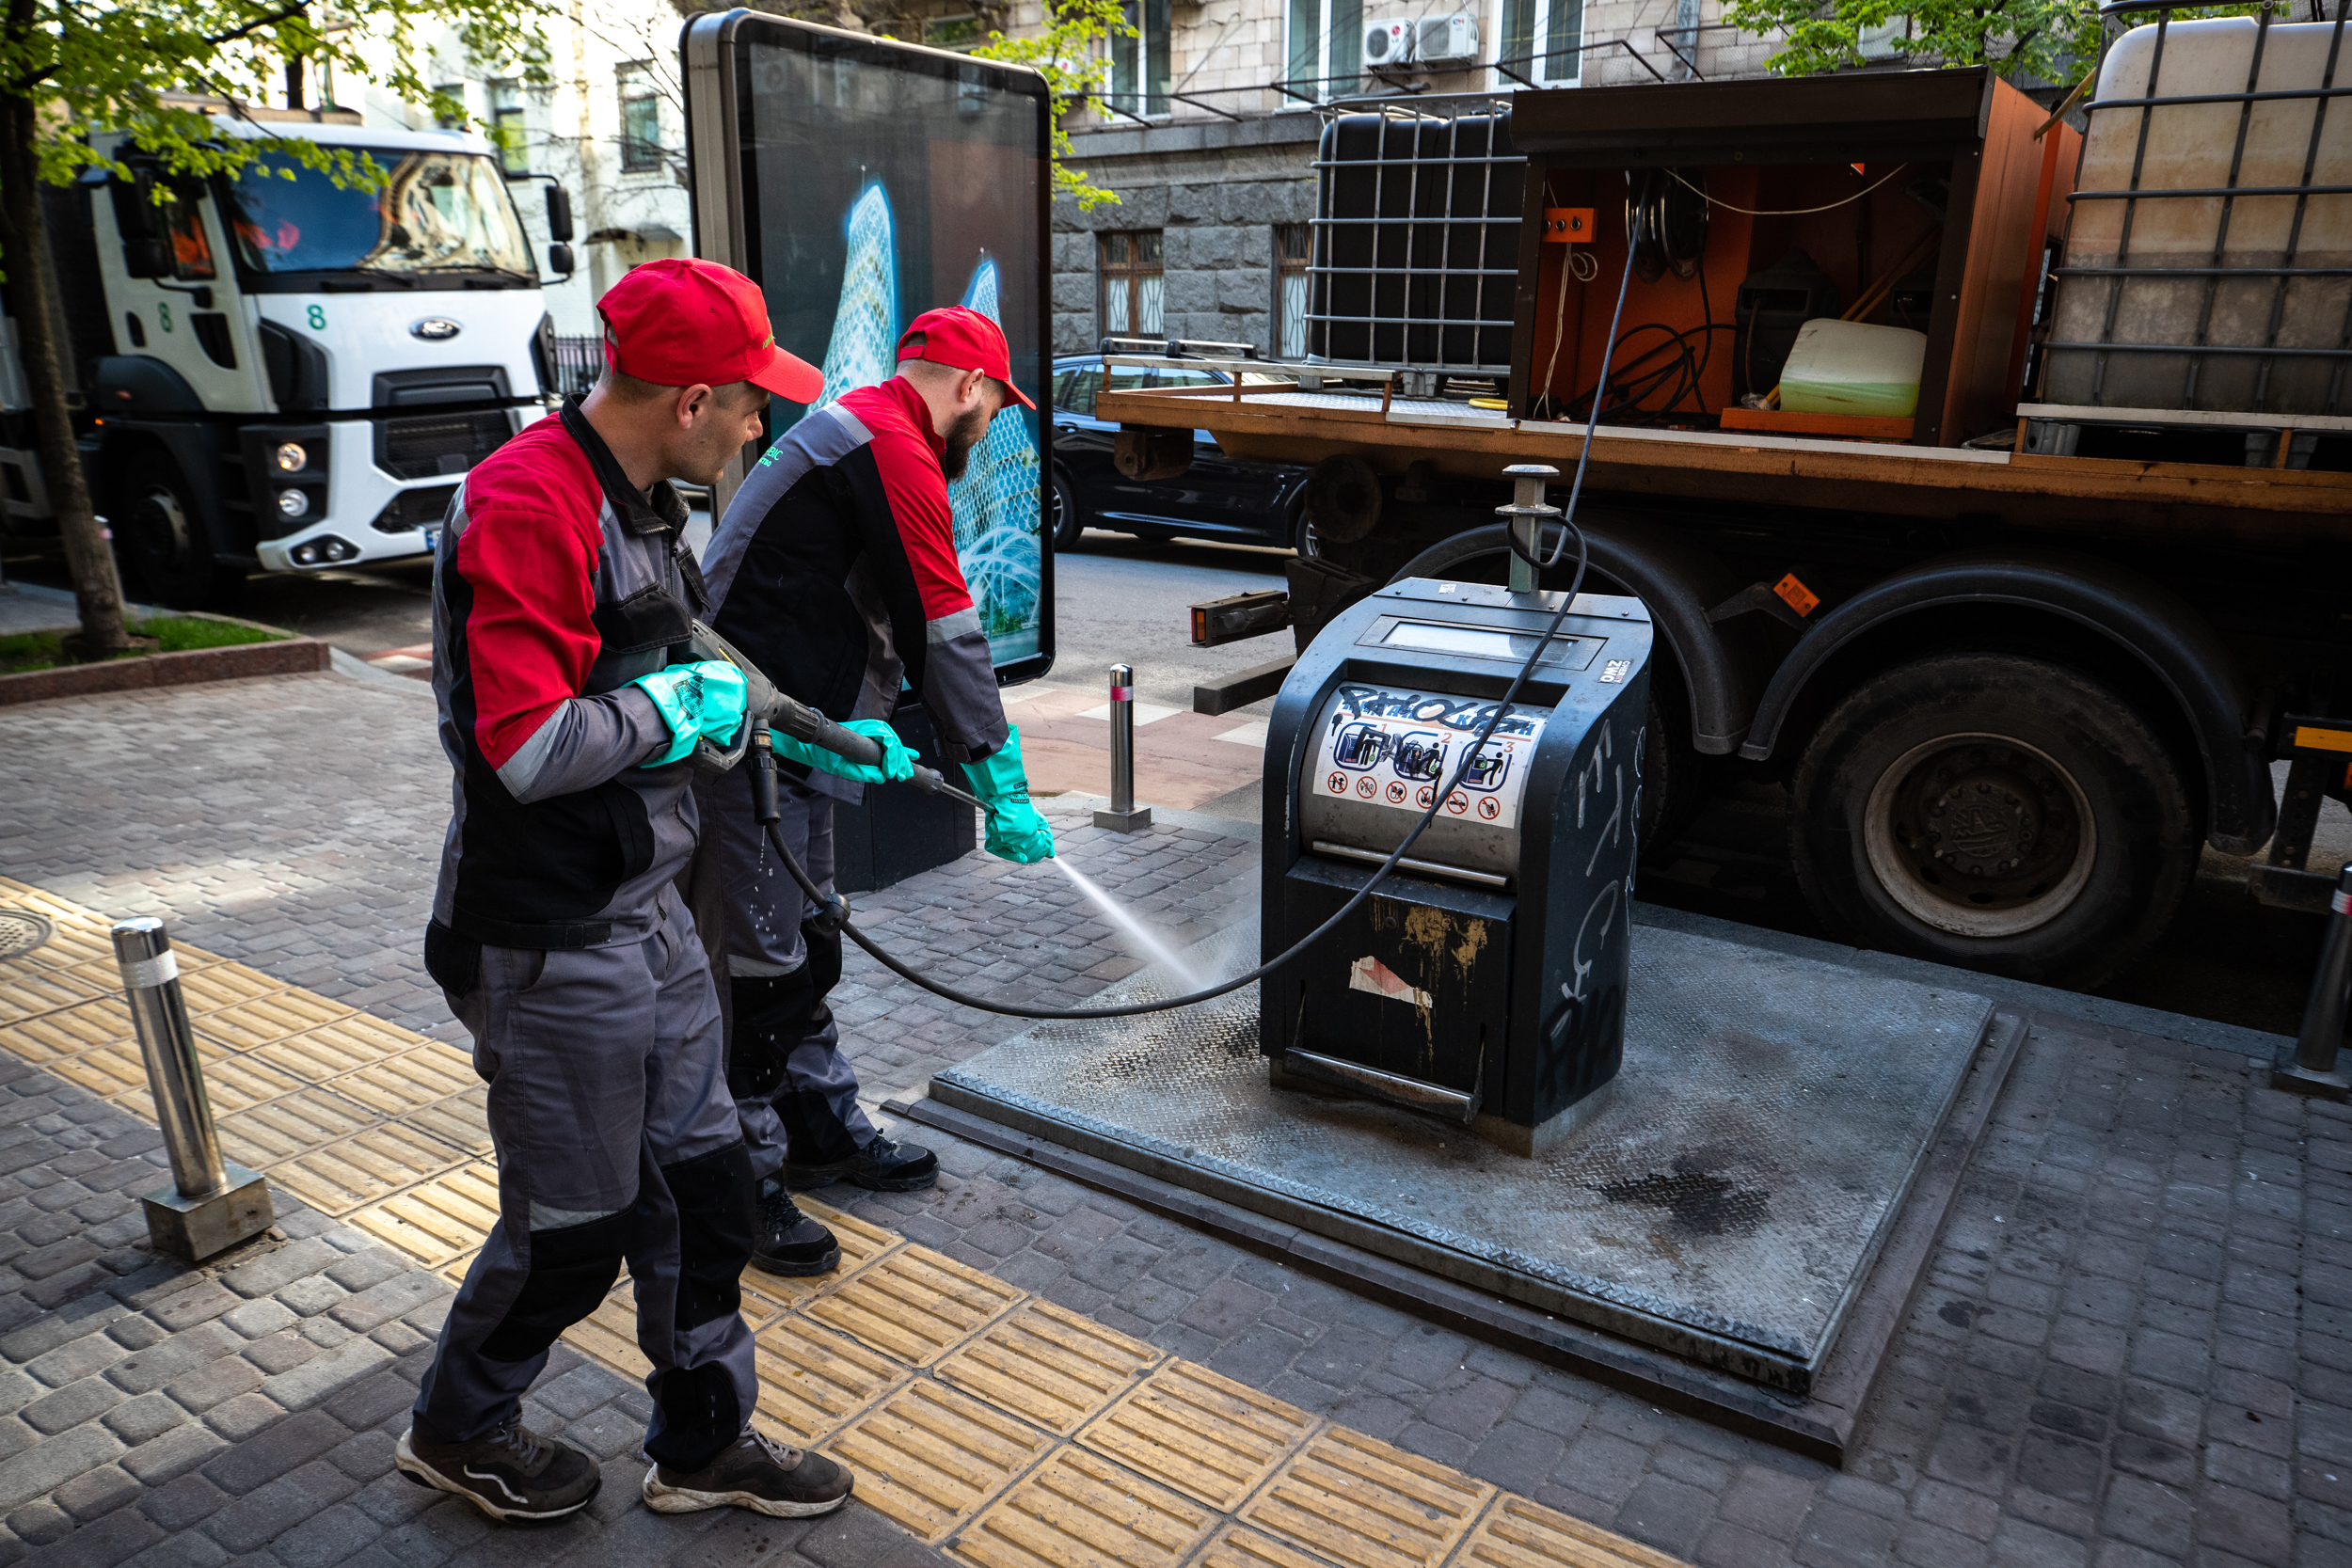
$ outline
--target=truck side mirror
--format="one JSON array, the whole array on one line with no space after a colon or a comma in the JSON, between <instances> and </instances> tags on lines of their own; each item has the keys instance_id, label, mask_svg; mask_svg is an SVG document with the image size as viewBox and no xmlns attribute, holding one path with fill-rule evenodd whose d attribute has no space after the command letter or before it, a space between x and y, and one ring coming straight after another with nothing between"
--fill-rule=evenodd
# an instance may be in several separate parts
<instances>
[{"instance_id":1,"label":"truck side mirror","mask_svg":"<svg viewBox=\"0 0 2352 1568\"><path fill-rule=\"evenodd\" d=\"M152 169L135 166L132 180L116 180L109 184L115 219L122 242L125 271L133 277L147 278L169 276L174 269L161 208L154 202L155 178Z\"/></svg>"},{"instance_id":2,"label":"truck side mirror","mask_svg":"<svg viewBox=\"0 0 2352 1568\"><path fill-rule=\"evenodd\" d=\"M558 275L556 281L568 280L577 267L572 247L567 244L559 242L548 245L548 260L549 271Z\"/></svg>"},{"instance_id":3,"label":"truck side mirror","mask_svg":"<svg viewBox=\"0 0 2352 1568\"><path fill-rule=\"evenodd\" d=\"M560 244L571 241L575 233L572 209L568 192L562 186L550 183L544 191L549 239ZM568 273L570 267L567 261L563 269Z\"/></svg>"}]
</instances>

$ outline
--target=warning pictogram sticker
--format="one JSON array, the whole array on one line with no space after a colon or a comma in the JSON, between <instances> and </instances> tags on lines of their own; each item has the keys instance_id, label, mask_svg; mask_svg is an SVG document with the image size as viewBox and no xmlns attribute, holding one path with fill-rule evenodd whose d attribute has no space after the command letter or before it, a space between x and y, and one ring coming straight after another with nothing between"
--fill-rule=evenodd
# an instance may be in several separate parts
<instances>
[{"instance_id":1,"label":"warning pictogram sticker","mask_svg":"<svg viewBox=\"0 0 2352 1568\"><path fill-rule=\"evenodd\" d=\"M1400 804L1404 802L1407 793L1406 785L1402 782L1392 781L1387 785L1386 796L1391 804Z\"/></svg>"},{"instance_id":2,"label":"warning pictogram sticker","mask_svg":"<svg viewBox=\"0 0 2352 1568\"><path fill-rule=\"evenodd\" d=\"M1337 794L1344 794L1347 790L1347 780L1343 773L1334 771L1327 776L1327 787L1329 792Z\"/></svg>"},{"instance_id":3,"label":"warning pictogram sticker","mask_svg":"<svg viewBox=\"0 0 2352 1568\"><path fill-rule=\"evenodd\" d=\"M1469 803L1467 797L1456 791L1448 798L1445 808L1449 814L1458 816L1468 811Z\"/></svg>"},{"instance_id":4,"label":"warning pictogram sticker","mask_svg":"<svg viewBox=\"0 0 2352 1568\"><path fill-rule=\"evenodd\" d=\"M1500 804L1493 797L1486 797L1478 801L1478 814L1486 820L1491 821L1500 816Z\"/></svg>"},{"instance_id":5,"label":"warning pictogram sticker","mask_svg":"<svg viewBox=\"0 0 2352 1568\"><path fill-rule=\"evenodd\" d=\"M1379 786L1377 781L1369 774L1358 779L1357 789L1358 794L1368 800L1378 793Z\"/></svg>"}]
</instances>

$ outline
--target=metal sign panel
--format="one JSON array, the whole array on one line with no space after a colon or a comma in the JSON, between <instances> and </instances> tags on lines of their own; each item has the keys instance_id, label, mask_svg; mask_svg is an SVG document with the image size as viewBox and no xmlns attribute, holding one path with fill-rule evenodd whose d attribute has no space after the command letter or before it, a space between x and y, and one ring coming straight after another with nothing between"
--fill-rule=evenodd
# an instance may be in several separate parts
<instances>
[{"instance_id":1,"label":"metal sign panel","mask_svg":"<svg viewBox=\"0 0 2352 1568\"><path fill-rule=\"evenodd\" d=\"M739 9L690 23L683 42L697 255L735 266L762 284L779 344L822 369L827 386L818 406L894 374L896 341L914 316L936 306L963 305L993 317L1008 334L1014 382L1042 407L1047 402L1049 308L1050 92L1036 71ZM1053 663L1053 587L1043 493L1050 464L1050 423L1016 406L998 415L950 488L957 549L1004 684L1042 676ZM781 402L771 405L771 436L809 411Z\"/></svg>"}]
</instances>

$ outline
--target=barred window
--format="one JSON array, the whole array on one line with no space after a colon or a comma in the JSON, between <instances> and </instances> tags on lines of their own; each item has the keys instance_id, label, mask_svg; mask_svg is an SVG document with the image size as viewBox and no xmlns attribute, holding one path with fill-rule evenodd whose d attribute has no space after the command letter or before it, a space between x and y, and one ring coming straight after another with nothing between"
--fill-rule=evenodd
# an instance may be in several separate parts
<instances>
[{"instance_id":1,"label":"barred window","mask_svg":"<svg viewBox=\"0 0 2352 1568\"><path fill-rule=\"evenodd\" d=\"M642 61L621 64L617 71L621 130L621 166L624 172L644 172L661 167L661 145L660 104L651 61Z\"/></svg>"},{"instance_id":2,"label":"barred window","mask_svg":"<svg viewBox=\"0 0 2352 1568\"><path fill-rule=\"evenodd\" d=\"M1277 356L1285 360L1302 359L1308 352L1308 315L1311 294L1311 228L1308 224L1286 224L1274 227L1275 281L1273 348Z\"/></svg>"},{"instance_id":3,"label":"barred window","mask_svg":"<svg viewBox=\"0 0 2352 1568\"><path fill-rule=\"evenodd\" d=\"M1164 333L1164 248L1161 230L1105 231L1099 236L1101 293L1099 317L1103 336L1159 337Z\"/></svg>"}]
</instances>

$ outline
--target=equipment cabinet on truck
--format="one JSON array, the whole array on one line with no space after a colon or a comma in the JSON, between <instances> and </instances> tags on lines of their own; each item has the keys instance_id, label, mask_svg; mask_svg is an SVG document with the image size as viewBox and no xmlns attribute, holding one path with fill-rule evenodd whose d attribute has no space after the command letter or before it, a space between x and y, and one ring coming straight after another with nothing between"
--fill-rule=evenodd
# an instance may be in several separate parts
<instances>
[{"instance_id":1,"label":"equipment cabinet on truck","mask_svg":"<svg viewBox=\"0 0 2352 1568\"><path fill-rule=\"evenodd\" d=\"M2340 603L2352 529L2352 422L2339 409L2352 348L2352 127L2330 85L2345 25L2237 18L2183 23L2137 0L2106 8L2118 38L2085 104L2085 136L1982 70L1522 92L1481 145L1523 155L1511 365L1300 363L1292 385L1105 394L1130 467L1161 473L1180 457L1172 432L1209 429L1228 453L1309 462L1316 558L1294 563L1288 606L1200 607L1195 637L1216 641L1292 625L1300 644L1347 603L1398 577L1502 579L1506 466L1585 467L1580 513L1599 589L1640 595L1658 625L1643 827L1669 832L1712 784L1743 768L1788 783L1796 873L1822 923L1854 942L2036 979L2091 986L2142 955L2177 914L2204 845L2240 856L2272 846L2253 886L2269 902L2321 909L2331 879L2303 870L2319 800L2344 797L2352 736L2352 641ZM1433 264L1410 228L1469 222L1399 208L1388 246L1352 213L1318 228L1315 310L1330 310L1353 270ZM1270 692L1272 670L1202 697L1218 709ZM1426 303L1444 290L1375 287L1371 297ZM1343 155L1326 138L1326 218ZM1355 137L1359 147L1428 147L1432 137ZM2293 763L2282 822L2272 766Z\"/></svg>"}]
</instances>

